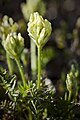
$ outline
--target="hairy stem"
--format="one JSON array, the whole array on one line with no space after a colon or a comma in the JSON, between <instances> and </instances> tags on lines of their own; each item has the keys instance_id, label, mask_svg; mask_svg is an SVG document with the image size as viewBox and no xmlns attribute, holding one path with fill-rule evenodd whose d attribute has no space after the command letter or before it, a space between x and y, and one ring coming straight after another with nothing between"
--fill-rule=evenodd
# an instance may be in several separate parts
<instances>
[{"instance_id":1,"label":"hairy stem","mask_svg":"<svg viewBox=\"0 0 80 120\"><path fill-rule=\"evenodd\" d=\"M24 88L26 84L26 82L23 70L21 65L20 62L19 58L17 58L15 59L20 72L23 84Z\"/></svg>"},{"instance_id":2,"label":"hairy stem","mask_svg":"<svg viewBox=\"0 0 80 120\"><path fill-rule=\"evenodd\" d=\"M40 88L40 84L41 80L40 81L41 77L41 48L42 47L38 46L38 77L37 86L38 90Z\"/></svg>"},{"instance_id":3,"label":"hairy stem","mask_svg":"<svg viewBox=\"0 0 80 120\"><path fill-rule=\"evenodd\" d=\"M6 54L7 60L8 68L11 76L13 73L12 66L10 57L9 56L7 52Z\"/></svg>"},{"instance_id":4,"label":"hairy stem","mask_svg":"<svg viewBox=\"0 0 80 120\"><path fill-rule=\"evenodd\" d=\"M34 40L29 41L32 43L30 43L31 45L31 68L32 78L35 78L36 72L36 46L33 41Z\"/></svg>"}]
</instances>

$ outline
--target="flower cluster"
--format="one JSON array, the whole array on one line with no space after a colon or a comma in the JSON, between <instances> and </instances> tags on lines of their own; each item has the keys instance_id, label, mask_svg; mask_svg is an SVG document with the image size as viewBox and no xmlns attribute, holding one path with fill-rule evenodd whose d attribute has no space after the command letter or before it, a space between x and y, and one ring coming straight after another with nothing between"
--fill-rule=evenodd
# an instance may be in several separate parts
<instances>
[{"instance_id":1,"label":"flower cluster","mask_svg":"<svg viewBox=\"0 0 80 120\"><path fill-rule=\"evenodd\" d=\"M3 40L3 36L5 36L5 38L6 38L8 34L12 32L16 32L18 28L18 24L15 22L14 22L12 18L9 18L6 14L3 18L3 19L0 26L0 36Z\"/></svg>"},{"instance_id":2,"label":"flower cluster","mask_svg":"<svg viewBox=\"0 0 80 120\"><path fill-rule=\"evenodd\" d=\"M4 43L4 47L6 51L10 56L12 58L14 58L19 57L24 47L24 39L19 32L18 35L15 33L11 33L9 34L8 35Z\"/></svg>"},{"instance_id":3,"label":"flower cluster","mask_svg":"<svg viewBox=\"0 0 80 120\"><path fill-rule=\"evenodd\" d=\"M77 80L76 80L78 76L78 69L77 71L74 65L75 64L72 64L71 69L69 74L67 74L66 84L67 88L68 91L71 92L73 91L75 93L77 90Z\"/></svg>"},{"instance_id":4,"label":"flower cluster","mask_svg":"<svg viewBox=\"0 0 80 120\"><path fill-rule=\"evenodd\" d=\"M39 46L43 47L47 41L50 35L52 30L51 25L51 24L47 19L43 19L42 16L40 16L38 12L34 12L36 13L31 14L30 19L28 25L28 29L29 35L34 42L36 43L37 47Z\"/></svg>"}]
</instances>

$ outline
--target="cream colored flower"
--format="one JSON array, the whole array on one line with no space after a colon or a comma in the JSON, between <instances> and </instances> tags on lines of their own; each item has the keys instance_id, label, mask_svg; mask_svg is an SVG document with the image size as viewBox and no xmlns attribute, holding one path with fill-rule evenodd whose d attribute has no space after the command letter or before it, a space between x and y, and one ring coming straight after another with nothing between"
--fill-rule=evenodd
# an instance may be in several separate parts
<instances>
[{"instance_id":1,"label":"cream colored flower","mask_svg":"<svg viewBox=\"0 0 80 120\"><path fill-rule=\"evenodd\" d=\"M10 35L9 33L5 41L4 42L4 47L6 51L10 56L10 57L14 58L19 57L24 47L24 39L19 32L18 36L16 33L11 33Z\"/></svg>"},{"instance_id":2,"label":"cream colored flower","mask_svg":"<svg viewBox=\"0 0 80 120\"><path fill-rule=\"evenodd\" d=\"M43 19L42 16L40 16L38 12L34 12L36 13L31 14L30 19L28 25L28 30L30 38L34 41L38 48L38 46L39 46L43 47L47 41L50 35L52 30L51 25L51 24L47 19Z\"/></svg>"}]
</instances>

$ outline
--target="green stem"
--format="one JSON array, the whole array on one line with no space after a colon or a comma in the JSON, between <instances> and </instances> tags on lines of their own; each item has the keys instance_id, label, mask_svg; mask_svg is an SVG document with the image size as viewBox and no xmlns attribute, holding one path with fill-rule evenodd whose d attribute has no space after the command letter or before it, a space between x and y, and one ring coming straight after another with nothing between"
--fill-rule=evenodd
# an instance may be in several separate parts
<instances>
[{"instance_id":1,"label":"green stem","mask_svg":"<svg viewBox=\"0 0 80 120\"><path fill-rule=\"evenodd\" d=\"M67 100L67 91L65 94L65 98L63 99Z\"/></svg>"},{"instance_id":2,"label":"green stem","mask_svg":"<svg viewBox=\"0 0 80 120\"><path fill-rule=\"evenodd\" d=\"M38 77L37 86L38 90L40 87L40 83L41 71L41 48L42 47L38 46Z\"/></svg>"},{"instance_id":3,"label":"green stem","mask_svg":"<svg viewBox=\"0 0 80 120\"><path fill-rule=\"evenodd\" d=\"M7 60L8 68L11 76L13 73L11 60L7 52L6 54Z\"/></svg>"},{"instance_id":4,"label":"green stem","mask_svg":"<svg viewBox=\"0 0 80 120\"><path fill-rule=\"evenodd\" d=\"M24 73L21 65L20 62L19 58L17 58L15 59L19 69L22 79L22 81L25 88L26 83L25 76L24 78Z\"/></svg>"},{"instance_id":5,"label":"green stem","mask_svg":"<svg viewBox=\"0 0 80 120\"><path fill-rule=\"evenodd\" d=\"M71 99L71 96L72 92L70 90L69 92L68 101L72 100Z\"/></svg>"},{"instance_id":6,"label":"green stem","mask_svg":"<svg viewBox=\"0 0 80 120\"><path fill-rule=\"evenodd\" d=\"M31 45L31 68L32 78L35 78L36 72L36 46L33 41L34 40L29 41L32 43L30 43Z\"/></svg>"}]
</instances>

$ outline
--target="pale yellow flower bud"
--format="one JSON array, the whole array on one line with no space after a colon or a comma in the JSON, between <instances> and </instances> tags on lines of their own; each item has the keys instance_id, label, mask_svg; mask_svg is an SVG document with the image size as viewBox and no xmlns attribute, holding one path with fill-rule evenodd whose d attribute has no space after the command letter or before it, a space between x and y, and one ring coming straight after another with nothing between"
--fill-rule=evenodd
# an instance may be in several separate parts
<instances>
[{"instance_id":1,"label":"pale yellow flower bud","mask_svg":"<svg viewBox=\"0 0 80 120\"><path fill-rule=\"evenodd\" d=\"M47 41L50 35L52 30L51 25L51 24L47 19L43 19L42 16L40 16L38 12L34 12L36 13L31 14L30 19L28 25L28 30L30 38L36 43L37 47L39 46L43 47Z\"/></svg>"},{"instance_id":2,"label":"pale yellow flower bud","mask_svg":"<svg viewBox=\"0 0 80 120\"><path fill-rule=\"evenodd\" d=\"M13 21L13 19L8 17L8 16L5 15L2 20L2 21L0 25L0 36L4 41L8 34L10 34L12 32L16 32L18 28L18 24L17 23ZM5 35L5 39L4 37Z\"/></svg>"},{"instance_id":3,"label":"pale yellow flower bud","mask_svg":"<svg viewBox=\"0 0 80 120\"><path fill-rule=\"evenodd\" d=\"M19 57L24 47L24 39L19 32L18 36L16 33L11 33L10 35L9 33L6 39L3 44L4 44L4 47L6 51L10 56L10 57L14 58Z\"/></svg>"}]
</instances>

